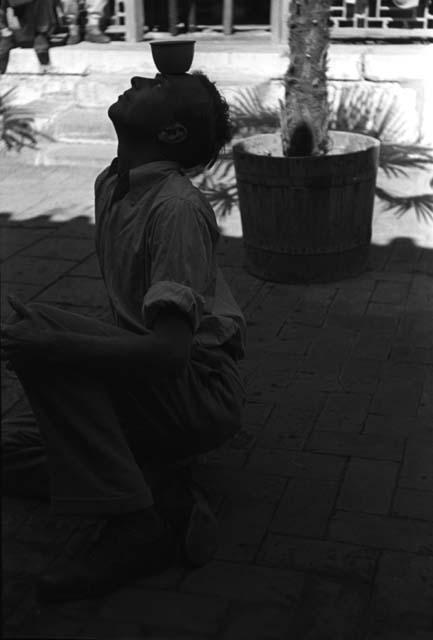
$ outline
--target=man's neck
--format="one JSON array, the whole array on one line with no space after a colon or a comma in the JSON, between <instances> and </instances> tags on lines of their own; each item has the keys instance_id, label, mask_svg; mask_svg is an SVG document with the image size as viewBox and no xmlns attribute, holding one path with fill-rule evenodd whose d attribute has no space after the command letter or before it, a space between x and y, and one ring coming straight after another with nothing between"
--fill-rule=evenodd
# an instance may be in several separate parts
<instances>
[{"instance_id":1,"label":"man's neck","mask_svg":"<svg viewBox=\"0 0 433 640\"><path fill-rule=\"evenodd\" d=\"M119 140L118 147L118 173L121 174L126 173L134 168L150 162L162 161L167 159L161 151L160 146L156 144L138 148L132 145Z\"/></svg>"}]
</instances>

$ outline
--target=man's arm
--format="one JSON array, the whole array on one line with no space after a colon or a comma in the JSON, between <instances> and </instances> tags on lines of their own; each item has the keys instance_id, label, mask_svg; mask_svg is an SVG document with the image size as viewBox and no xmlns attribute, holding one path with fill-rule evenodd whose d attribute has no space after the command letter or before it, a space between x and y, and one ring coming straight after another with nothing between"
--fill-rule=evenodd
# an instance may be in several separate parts
<instances>
[{"instance_id":1,"label":"man's arm","mask_svg":"<svg viewBox=\"0 0 433 640\"><path fill-rule=\"evenodd\" d=\"M192 341L192 330L187 317L181 312L174 310L159 312L154 324L153 330L144 335L131 333L113 337L99 336L85 336L70 334L65 336L59 335L56 346L47 357L51 360L72 364L81 364L96 371L122 370L143 375L159 376L180 374L189 360Z\"/></svg>"},{"instance_id":2,"label":"man's arm","mask_svg":"<svg viewBox=\"0 0 433 640\"><path fill-rule=\"evenodd\" d=\"M9 360L12 365L17 364L25 365L26 361L34 362L36 359L45 363L53 362L67 366L79 366L86 370L105 372L113 370L155 376L178 375L188 363L192 341L192 329L187 316L173 307L159 313L155 319L152 331L142 335L132 333L114 336L94 336L65 332L38 329L31 326L25 321L26 307L20 303L19 311L23 321L2 328L2 359Z\"/></svg>"}]
</instances>

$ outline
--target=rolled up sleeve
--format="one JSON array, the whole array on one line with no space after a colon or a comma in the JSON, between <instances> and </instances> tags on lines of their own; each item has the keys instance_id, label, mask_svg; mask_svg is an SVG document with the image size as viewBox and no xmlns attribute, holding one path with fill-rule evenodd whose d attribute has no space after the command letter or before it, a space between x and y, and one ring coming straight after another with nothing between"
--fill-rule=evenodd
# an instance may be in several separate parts
<instances>
[{"instance_id":1,"label":"rolled up sleeve","mask_svg":"<svg viewBox=\"0 0 433 640\"><path fill-rule=\"evenodd\" d=\"M187 316L194 334L200 325L204 310L214 292L214 281L215 263L213 239L209 228L199 209L187 200L172 198L160 205L153 219L153 224L149 239L148 253L150 257L150 285L143 300L142 311L145 326L151 329L158 314L162 309L175 308Z\"/></svg>"}]
</instances>

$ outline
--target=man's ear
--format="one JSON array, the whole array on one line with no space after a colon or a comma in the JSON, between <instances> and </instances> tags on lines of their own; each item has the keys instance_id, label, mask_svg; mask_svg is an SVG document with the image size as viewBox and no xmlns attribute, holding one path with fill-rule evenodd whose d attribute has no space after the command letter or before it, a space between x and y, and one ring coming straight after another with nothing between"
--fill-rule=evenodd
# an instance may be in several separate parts
<instances>
[{"instance_id":1,"label":"man's ear","mask_svg":"<svg viewBox=\"0 0 433 640\"><path fill-rule=\"evenodd\" d=\"M158 134L158 140L164 143L171 144L175 144L183 142L187 139L188 132L185 126L177 122L172 125L168 126L161 130Z\"/></svg>"}]
</instances>

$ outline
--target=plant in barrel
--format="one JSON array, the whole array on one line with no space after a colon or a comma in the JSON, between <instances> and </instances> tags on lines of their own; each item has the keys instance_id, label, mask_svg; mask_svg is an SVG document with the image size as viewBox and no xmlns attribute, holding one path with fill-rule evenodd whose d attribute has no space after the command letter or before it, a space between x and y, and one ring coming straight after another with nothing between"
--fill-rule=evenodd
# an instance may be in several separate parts
<instances>
[{"instance_id":1,"label":"plant in barrel","mask_svg":"<svg viewBox=\"0 0 433 640\"><path fill-rule=\"evenodd\" d=\"M289 32L290 62L284 78L285 94L281 112L281 125L282 149L285 156L319 154L327 153L329 145L328 127L329 119L329 108L327 90L327 60L329 44L329 24L330 0L291 0L289 15Z\"/></svg>"},{"instance_id":2,"label":"plant in barrel","mask_svg":"<svg viewBox=\"0 0 433 640\"><path fill-rule=\"evenodd\" d=\"M250 273L262 279L281 282L309 282L334 280L358 274L366 267L370 245L375 187L380 144L376 139L355 133L330 131L328 127L329 115L326 72L329 37L330 0L292 0L290 4L288 29L289 35L289 65L284 79L285 94L281 112L281 126L279 132L253 136L235 144L233 150L245 249L245 266Z\"/></svg>"}]
</instances>

